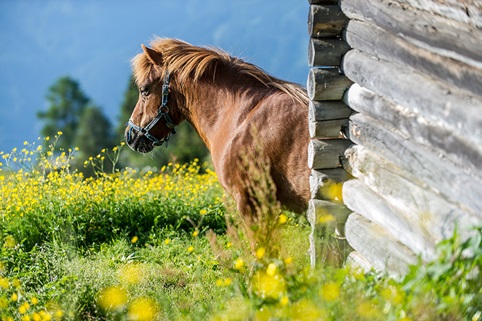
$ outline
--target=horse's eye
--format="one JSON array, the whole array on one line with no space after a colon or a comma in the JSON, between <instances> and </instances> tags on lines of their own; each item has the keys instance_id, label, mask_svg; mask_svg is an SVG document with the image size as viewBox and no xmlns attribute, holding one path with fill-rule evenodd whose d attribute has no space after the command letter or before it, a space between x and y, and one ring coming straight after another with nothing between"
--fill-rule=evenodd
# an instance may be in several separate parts
<instances>
[{"instance_id":1,"label":"horse's eye","mask_svg":"<svg viewBox=\"0 0 482 321\"><path fill-rule=\"evenodd\" d=\"M139 88L141 95L145 97L149 95L149 88L147 86L143 86Z\"/></svg>"}]
</instances>

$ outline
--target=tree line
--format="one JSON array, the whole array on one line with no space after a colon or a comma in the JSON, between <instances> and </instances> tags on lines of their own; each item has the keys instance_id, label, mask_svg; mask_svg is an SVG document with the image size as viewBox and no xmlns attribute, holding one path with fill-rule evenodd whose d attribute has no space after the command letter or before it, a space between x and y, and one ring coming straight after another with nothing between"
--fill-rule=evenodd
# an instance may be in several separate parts
<instances>
[{"instance_id":1,"label":"tree line","mask_svg":"<svg viewBox=\"0 0 482 321\"><path fill-rule=\"evenodd\" d=\"M97 105L85 94L76 80L68 76L60 78L49 87L46 97L48 104L47 110L38 112L37 117L43 124L41 131L42 137L52 137L62 132L55 146L56 151L73 149L77 146L79 150L71 166L89 176L93 174L91 169L84 167L84 161L99 154L104 149L111 149L115 146L119 145L124 138L125 123L129 118L137 102L139 94L138 89L131 76L122 101L119 107L119 115L116 124L112 124L108 117L104 114L101 108ZM184 122L176 130L177 134L172 137L167 149L163 147L160 152L156 151L146 155L135 152L127 148L123 150L117 166L121 168L128 166L136 168L159 167L171 162L185 163L197 158L204 161L209 159L209 152L196 132L188 123Z\"/></svg>"}]
</instances>

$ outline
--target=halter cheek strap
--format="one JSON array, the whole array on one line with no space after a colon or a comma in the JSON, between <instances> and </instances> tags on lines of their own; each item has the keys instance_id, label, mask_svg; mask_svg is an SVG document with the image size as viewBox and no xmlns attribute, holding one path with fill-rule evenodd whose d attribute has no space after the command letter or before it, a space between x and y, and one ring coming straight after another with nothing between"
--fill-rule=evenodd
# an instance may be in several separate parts
<instances>
[{"instance_id":1,"label":"halter cheek strap","mask_svg":"<svg viewBox=\"0 0 482 321\"><path fill-rule=\"evenodd\" d=\"M128 132L128 140L130 140L132 134L132 130L136 129L135 130L142 134L147 138L152 141L154 146L160 146L165 142L167 148L167 143L171 135L176 133L174 129L175 125L169 115L169 109L167 105L169 92L169 84L170 76L168 72L164 79L164 82L162 88L162 99L156 117L145 127L141 127L133 123L133 122L130 118L126 125L131 127ZM149 131L162 119L164 119L166 127L167 127L171 130L167 136L163 139L159 139L152 135Z\"/></svg>"}]
</instances>

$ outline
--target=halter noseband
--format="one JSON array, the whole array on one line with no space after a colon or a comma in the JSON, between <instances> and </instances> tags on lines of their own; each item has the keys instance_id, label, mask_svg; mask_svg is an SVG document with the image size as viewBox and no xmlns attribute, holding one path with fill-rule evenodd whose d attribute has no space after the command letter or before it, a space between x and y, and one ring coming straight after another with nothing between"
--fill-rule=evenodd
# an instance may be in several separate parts
<instances>
[{"instance_id":1,"label":"halter noseband","mask_svg":"<svg viewBox=\"0 0 482 321\"><path fill-rule=\"evenodd\" d=\"M168 144L167 143L171 135L176 133L174 129L175 125L172 120L168 113L169 109L167 105L169 92L169 84L170 76L168 72L164 79L164 83L162 87L162 96L161 105L159 106L158 113L154 119L145 127L141 127L133 123L133 122L130 118L126 125L131 127L128 132L128 139L129 141L131 136L133 128L140 133L141 133L152 142L154 146L160 146L164 143ZM165 119L165 125L171 130L164 139L158 139L148 132L157 124L160 119Z\"/></svg>"}]
</instances>

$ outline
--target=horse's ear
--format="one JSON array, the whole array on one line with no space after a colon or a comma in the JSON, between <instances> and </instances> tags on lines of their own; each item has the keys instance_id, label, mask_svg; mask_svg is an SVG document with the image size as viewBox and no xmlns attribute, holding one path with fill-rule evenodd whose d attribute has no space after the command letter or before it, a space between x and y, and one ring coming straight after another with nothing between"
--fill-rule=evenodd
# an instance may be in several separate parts
<instances>
[{"instance_id":1,"label":"horse's ear","mask_svg":"<svg viewBox=\"0 0 482 321\"><path fill-rule=\"evenodd\" d=\"M162 55L156 51L152 49L147 47L143 44L141 46L144 52L148 58L152 63L156 65L160 65L162 61Z\"/></svg>"}]
</instances>

